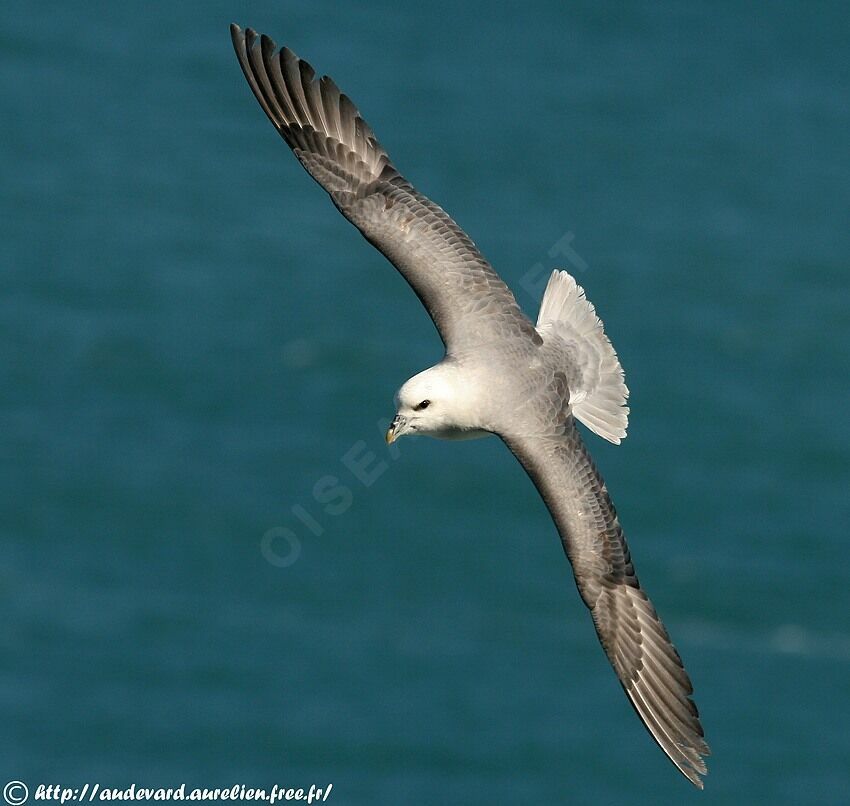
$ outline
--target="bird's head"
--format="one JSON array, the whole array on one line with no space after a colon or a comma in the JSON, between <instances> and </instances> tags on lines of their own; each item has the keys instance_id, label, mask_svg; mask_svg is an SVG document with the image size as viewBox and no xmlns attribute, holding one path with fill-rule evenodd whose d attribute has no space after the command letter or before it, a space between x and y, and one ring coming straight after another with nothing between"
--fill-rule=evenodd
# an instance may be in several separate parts
<instances>
[{"instance_id":1,"label":"bird's head","mask_svg":"<svg viewBox=\"0 0 850 806\"><path fill-rule=\"evenodd\" d=\"M471 416L471 402L455 368L451 364L443 362L420 373L404 383L395 396L397 412L386 434L387 443L391 443L405 434L422 434L445 439L455 439L474 435L470 432L476 427Z\"/></svg>"}]
</instances>

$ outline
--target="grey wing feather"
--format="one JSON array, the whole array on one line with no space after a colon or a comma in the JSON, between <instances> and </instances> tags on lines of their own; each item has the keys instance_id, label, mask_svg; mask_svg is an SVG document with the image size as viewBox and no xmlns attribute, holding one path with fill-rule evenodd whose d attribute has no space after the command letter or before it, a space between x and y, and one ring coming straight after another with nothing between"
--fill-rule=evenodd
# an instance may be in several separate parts
<instances>
[{"instance_id":1,"label":"grey wing feather","mask_svg":"<svg viewBox=\"0 0 850 806\"><path fill-rule=\"evenodd\" d=\"M273 40L232 24L230 33L242 70L262 109L309 173L328 192L338 209L397 267L427 309L449 351L468 348L495 338L521 337L538 341L539 337L512 294L464 231L438 206L416 190L397 170L352 102L326 77L317 80L312 67L286 48L277 51Z\"/></svg>"},{"instance_id":2,"label":"grey wing feather","mask_svg":"<svg viewBox=\"0 0 850 806\"><path fill-rule=\"evenodd\" d=\"M660 618L639 583L622 530L608 492L585 447L571 417L566 418L555 433L542 436L501 436L535 483L553 517L572 565L580 595L590 610L598 637L629 699L648 731L674 764L694 785L703 788L701 777L708 771L702 757L709 754L697 708L692 699L692 684Z\"/></svg>"}]
</instances>

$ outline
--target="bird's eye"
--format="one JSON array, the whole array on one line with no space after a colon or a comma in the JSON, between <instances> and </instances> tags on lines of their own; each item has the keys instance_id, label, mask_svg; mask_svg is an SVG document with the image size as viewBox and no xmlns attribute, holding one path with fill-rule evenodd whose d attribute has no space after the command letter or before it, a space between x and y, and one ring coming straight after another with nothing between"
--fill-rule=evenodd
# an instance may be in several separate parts
<instances>
[{"instance_id":1,"label":"bird's eye","mask_svg":"<svg viewBox=\"0 0 850 806\"><path fill-rule=\"evenodd\" d=\"M418 405L414 406L414 411L420 411L426 409L430 404L430 400L426 399L426 400L421 401Z\"/></svg>"}]
</instances>

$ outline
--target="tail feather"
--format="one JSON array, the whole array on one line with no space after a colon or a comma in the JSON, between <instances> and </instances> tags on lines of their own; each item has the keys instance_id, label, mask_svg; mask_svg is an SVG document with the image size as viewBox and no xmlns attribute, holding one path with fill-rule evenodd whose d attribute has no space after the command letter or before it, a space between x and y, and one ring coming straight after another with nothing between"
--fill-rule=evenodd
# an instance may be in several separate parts
<instances>
[{"instance_id":1,"label":"tail feather","mask_svg":"<svg viewBox=\"0 0 850 806\"><path fill-rule=\"evenodd\" d=\"M593 432L615 444L619 444L626 436L629 409L626 404L629 392L624 380L624 373L616 354L592 303L586 299L584 291L567 272L555 270L552 274L543 297L536 327L544 337L552 334L570 347L570 355L578 364L581 379L576 389L571 388L570 406L575 417Z\"/></svg>"}]
</instances>

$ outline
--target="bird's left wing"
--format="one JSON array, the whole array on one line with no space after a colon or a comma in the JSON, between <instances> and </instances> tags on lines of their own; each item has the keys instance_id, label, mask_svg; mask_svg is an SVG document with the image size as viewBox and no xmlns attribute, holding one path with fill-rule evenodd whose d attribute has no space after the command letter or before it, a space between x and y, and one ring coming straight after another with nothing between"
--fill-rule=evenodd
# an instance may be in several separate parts
<instances>
[{"instance_id":1,"label":"bird's left wing","mask_svg":"<svg viewBox=\"0 0 850 806\"><path fill-rule=\"evenodd\" d=\"M580 595L591 612L598 637L630 701L653 738L682 773L697 786L702 788L701 777L707 770L702 757L709 753L696 707L691 698L692 684L661 620L638 581L622 529L607 490L570 415L559 426L536 436L501 434L502 438L523 466L541 494L554 519L572 567Z\"/></svg>"},{"instance_id":2,"label":"bird's left wing","mask_svg":"<svg viewBox=\"0 0 850 806\"><path fill-rule=\"evenodd\" d=\"M535 329L516 303L514 296L463 230L437 205L415 189L397 170L352 102L327 75L318 80L311 66L286 47L278 51L272 39L231 25L232 41L246 79L265 113L307 171L328 192L337 207L400 271L427 309L449 351L467 349L495 339L515 336L540 341Z\"/></svg>"}]
</instances>

